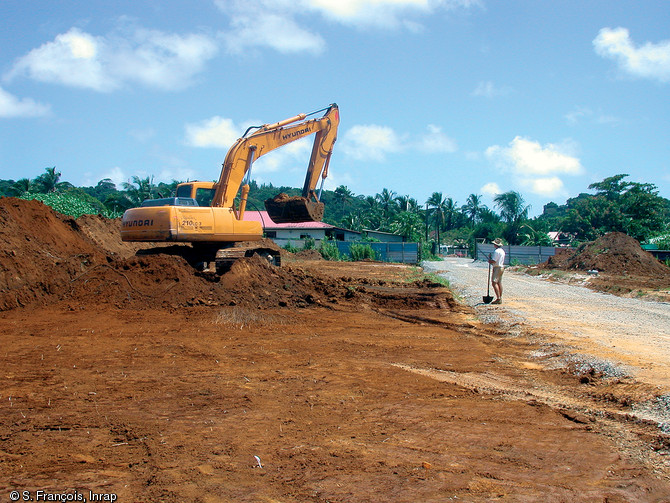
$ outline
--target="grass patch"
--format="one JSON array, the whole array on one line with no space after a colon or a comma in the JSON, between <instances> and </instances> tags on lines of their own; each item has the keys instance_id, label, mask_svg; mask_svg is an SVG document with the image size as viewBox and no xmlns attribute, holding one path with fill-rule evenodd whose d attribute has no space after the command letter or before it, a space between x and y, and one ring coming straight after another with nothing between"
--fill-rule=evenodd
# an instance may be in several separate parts
<instances>
[{"instance_id":1,"label":"grass patch","mask_svg":"<svg viewBox=\"0 0 670 503\"><path fill-rule=\"evenodd\" d=\"M409 283L416 282L420 282L426 280L439 284L448 288L450 287L449 281L444 277L436 273L428 273L424 272L421 268L415 267L410 268L407 277L403 280Z\"/></svg>"}]
</instances>

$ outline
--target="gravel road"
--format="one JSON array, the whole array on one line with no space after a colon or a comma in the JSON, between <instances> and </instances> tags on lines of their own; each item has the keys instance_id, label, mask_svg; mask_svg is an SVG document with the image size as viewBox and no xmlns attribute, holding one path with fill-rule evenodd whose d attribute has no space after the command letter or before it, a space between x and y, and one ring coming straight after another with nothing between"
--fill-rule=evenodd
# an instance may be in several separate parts
<instances>
[{"instance_id":1,"label":"gravel road","mask_svg":"<svg viewBox=\"0 0 670 503\"><path fill-rule=\"evenodd\" d=\"M462 301L475 309L480 319L486 323L498 322L508 327L511 336L520 332L541 334L545 342L555 344L567 349L574 357L597 363L605 371L630 375L640 381L659 387L666 393L670 392L670 303L657 302L621 297L595 292L584 287L560 283L507 270L503 279L504 292L502 305L487 305L482 302L482 296L486 295L488 266L485 262L461 258L447 258L442 261L422 263L425 272L434 272L448 279L453 290L460 296Z\"/></svg>"}]
</instances>

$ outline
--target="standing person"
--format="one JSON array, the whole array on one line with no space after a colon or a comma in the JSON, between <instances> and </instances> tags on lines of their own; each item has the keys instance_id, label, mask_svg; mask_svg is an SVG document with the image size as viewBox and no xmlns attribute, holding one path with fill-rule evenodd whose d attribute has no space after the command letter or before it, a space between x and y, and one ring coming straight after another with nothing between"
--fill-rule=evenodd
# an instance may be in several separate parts
<instances>
[{"instance_id":1,"label":"standing person","mask_svg":"<svg viewBox=\"0 0 670 503\"><path fill-rule=\"evenodd\" d=\"M496 298L491 304L501 304L503 291L502 280L504 269L505 252L502 247L503 243L500 238L496 238L493 242L495 249L491 257L490 255L488 261L493 267L491 282Z\"/></svg>"}]
</instances>

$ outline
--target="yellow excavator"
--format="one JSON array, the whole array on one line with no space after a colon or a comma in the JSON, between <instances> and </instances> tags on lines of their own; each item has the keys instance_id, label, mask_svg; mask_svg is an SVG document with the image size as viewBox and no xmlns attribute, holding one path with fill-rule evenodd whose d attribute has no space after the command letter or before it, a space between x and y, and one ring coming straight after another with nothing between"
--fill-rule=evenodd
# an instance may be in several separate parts
<instances>
[{"instance_id":1,"label":"yellow excavator","mask_svg":"<svg viewBox=\"0 0 670 503\"><path fill-rule=\"evenodd\" d=\"M227 152L218 182L195 181L178 184L175 197L145 200L140 207L129 209L122 216L121 237L124 242L186 242L192 244L191 261L199 263L207 270L220 270L239 258L257 253L277 265L281 263L276 249L252 243L262 239L264 233L260 222L244 220L253 162L261 156L287 144L313 134L315 138L301 197L291 197L281 194L265 201L266 210L275 223L315 221L322 220L324 206L320 199L339 125L339 109L335 104L308 114L301 114L276 123L250 127ZM315 187L321 177L321 186L317 194ZM313 119L306 119L322 112L323 116ZM234 204L239 192L239 204Z\"/></svg>"}]
</instances>

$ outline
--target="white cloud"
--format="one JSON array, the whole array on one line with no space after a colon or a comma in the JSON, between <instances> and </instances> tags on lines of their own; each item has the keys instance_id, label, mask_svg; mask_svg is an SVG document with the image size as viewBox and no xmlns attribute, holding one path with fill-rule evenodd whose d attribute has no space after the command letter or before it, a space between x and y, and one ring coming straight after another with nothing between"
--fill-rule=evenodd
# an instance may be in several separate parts
<instances>
[{"instance_id":1,"label":"white cloud","mask_svg":"<svg viewBox=\"0 0 670 503\"><path fill-rule=\"evenodd\" d=\"M537 142L518 136L511 141L508 147L492 146L487 149L486 156L500 166L520 175L544 175L558 173L576 175L582 173L582 167L579 159L573 156L568 151L574 148L567 143L563 145L549 144L543 146Z\"/></svg>"},{"instance_id":2,"label":"white cloud","mask_svg":"<svg viewBox=\"0 0 670 503\"><path fill-rule=\"evenodd\" d=\"M561 179L556 176L552 177L524 180L520 183L534 194L545 196L551 196L559 194L563 192L564 185Z\"/></svg>"},{"instance_id":3,"label":"white cloud","mask_svg":"<svg viewBox=\"0 0 670 503\"><path fill-rule=\"evenodd\" d=\"M392 28L403 26L411 30L416 30L417 26L409 17L415 15L430 15L440 10L451 10L461 8L468 8L481 5L480 0L340 0L336 1L328 0L302 0L303 8L318 12L325 17L347 25Z\"/></svg>"},{"instance_id":4,"label":"white cloud","mask_svg":"<svg viewBox=\"0 0 670 503\"><path fill-rule=\"evenodd\" d=\"M338 147L344 154L355 160L368 160L378 162L384 161L388 155L410 150L425 153L454 153L458 148L455 140L443 133L441 127L433 124L428 124L426 133L418 137L405 134L399 134L390 127L377 125L358 125L354 126L344 133Z\"/></svg>"},{"instance_id":5,"label":"white cloud","mask_svg":"<svg viewBox=\"0 0 670 503\"><path fill-rule=\"evenodd\" d=\"M312 33L305 29L301 28L289 14L283 14L267 12L252 13L246 9L234 16L231 24L232 30L222 35L228 49L231 53L241 53L248 47L257 46L271 48L285 54L289 53L304 52L321 53L326 44L320 35Z\"/></svg>"},{"instance_id":6,"label":"white cloud","mask_svg":"<svg viewBox=\"0 0 670 503\"><path fill-rule=\"evenodd\" d=\"M502 191L496 182L489 182L480 188L480 192L485 195L494 196L502 193Z\"/></svg>"},{"instance_id":7,"label":"white cloud","mask_svg":"<svg viewBox=\"0 0 670 503\"><path fill-rule=\"evenodd\" d=\"M221 36L228 50L233 53L241 53L249 47L268 47L282 53L311 52L317 54L323 51L325 43L322 37L300 26L294 19L296 15L302 14L304 10L296 8L299 2L287 2L283 0L217 0L216 4L220 10L230 16L230 31L222 32Z\"/></svg>"},{"instance_id":8,"label":"white cloud","mask_svg":"<svg viewBox=\"0 0 670 503\"><path fill-rule=\"evenodd\" d=\"M186 143L191 146L198 147L230 148L234 143L243 133L242 128L235 125L231 119L215 116L195 124L188 124L185 126L186 134Z\"/></svg>"},{"instance_id":9,"label":"white cloud","mask_svg":"<svg viewBox=\"0 0 670 503\"><path fill-rule=\"evenodd\" d=\"M6 91L0 87L0 118L38 117L48 115L51 106L38 103L28 97L21 100Z\"/></svg>"},{"instance_id":10,"label":"white cloud","mask_svg":"<svg viewBox=\"0 0 670 503\"><path fill-rule=\"evenodd\" d=\"M308 52L321 53L325 47L325 41L320 35L304 27L297 19L312 15L318 15L332 22L359 28L397 29L402 28L414 33L423 32L423 26L416 19L434 14L441 10L465 9L481 5L481 0L280 0L216 0L216 4L222 12L230 16L230 30L221 34L229 51L238 53L249 47L268 47L283 53Z\"/></svg>"},{"instance_id":11,"label":"white cloud","mask_svg":"<svg viewBox=\"0 0 670 503\"><path fill-rule=\"evenodd\" d=\"M190 85L195 75L202 71L207 60L211 59L217 51L216 43L207 36L195 34L183 35L169 34L153 30L135 29L127 36L109 35L105 37L96 37L73 27L66 33L57 35L53 41L44 44L18 59L5 78L12 79L23 75L35 80L94 90L100 92L110 92L129 83L139 83L148 87L169 90L181 89Z\"/></svg>"},{"instance_id":12,"label":"white cloud","mask_svg":"<svg viewBox=\"0 0 670 503\"><path fill-rule=\"evenodd\" d=\"M421 147L426 151L430 153L438 153L442 152L447 153L454 153L457 149L457 145L455 140L443 133L440 127L431 124L427 126L428 132L423 138L421 142Z\"/></svg>"},{"instance_id":13,"label":"white cloud","mask_svg":"<svg viewBox=\"0 0 670 503\"><path fill-rule=\"evenodd\" d=\"M511 173L516 179L517 183L529 189L534 193L544 195L556 195L563 189L563 184L557 175L578 175L583 172L583 168L578 158L574 156L575 147L571 142L567 141L560 145L556 144L547 144L543 146L537 142L517 136L510 143L508 147L492 146L486 150L486 157L505 173Z\"/></svg>"},{"instance_id":14,"label":"white cloud","mask_svg":"<svg viewBox=\"0 0 670 503\"><path fill-rule=\"evenodd\" d=\"M120 81L138 82L149 87L170 90L178 90L190 86L195 75L203 71L206 62L214 56L218 49L216 43L209 37L199 34L180 35L163 33L159 31L139 29L135 31L132 41L115 42L114 54L110 53L107 59L110 77L118 76Z\"/></svg>"},{"instance_id":15,"label":"white cloud","mask_svg":"<svg viewBox=\"0 0 670 503\"><path fill-rule=\"evenodd\" d=\"M116 81L107 77L99 57L100 50L104 44L103 40L82 32L76 28L72 28L66 33L57 35L54 41L46 43L28 53L17 61L7 76L11 79L18 75L25 75L35 80L51 83L57 83L69 86L94 89L100 91L110 91L118 86Z\"/></svg>"},{"instance_id":16,"label":"white cloud","mask_svg":"<svg viewBox=\"0 0 670 503\"><path fill-rule=\"evenodd\" d=\"M379 162L383 161L388 153L393 153L401 151L403 147L401 138L396 134L394 130L386 126L370 125L356 125L349 129L343 136L340 147L345 154L357 160L370 160Z\"/></svg>"},{"instance_id":17,"label":"white cloud","mask_svg":"<svg viewBox=\"0 0 670 503\"><path fill-rule=\"evenodd\" d=\"M630 37L629 32L626 28L619 27L614 29L610 28L604 28L600 30L598 36L592 41L597 54L603 57L615 60L618 64L620 69L633 76L658 80L662 82L670 82L670 39L654 44L649 42L637 48Z\"/></svg>"},{"instance_id":18,"label":"white cloud","mask_svg":"<svg viewBox=\"0 0 670 503\"><path fill-rule=\"evenodd\" d=\"M481 81L477 86L471 94L472 96L490 98L507 95L511 92L511 89L507 87L496 87L493 82L489 81Z\"/></svg>"}]
</instances>

